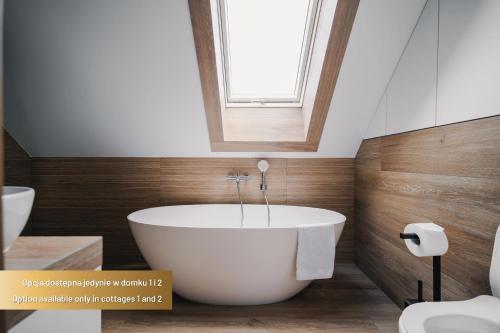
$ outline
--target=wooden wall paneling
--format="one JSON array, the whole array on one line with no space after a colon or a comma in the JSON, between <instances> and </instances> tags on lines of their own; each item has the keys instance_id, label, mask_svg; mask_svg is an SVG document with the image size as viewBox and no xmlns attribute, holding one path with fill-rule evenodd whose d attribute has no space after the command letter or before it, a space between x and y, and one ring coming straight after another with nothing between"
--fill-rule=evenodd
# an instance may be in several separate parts
<instances>
[{"instance_id":1,"label":"wooden wall paneling","mask_svg":"<svg viewBox=\"0 0 500 333\"><path fill-rule=\"evenodd\" d=\"M76 235L81 236L104 235L104 267L144 266L144 262L130 232L126 218L131 212L141 209L160 205L160 158L33 158L32 182L37 194L33 211L33 235Z\"/></svg>"},{"instance_id":2,"label":"wooden wall paneling","mask_svg":"<svg viewBox=\"0 0 500 333\"><path fill-rule=\"evenodd\" d=\"M353 238L352 221L354 217L353 200L353 181L354 175L353 159L269 159L270 167L267 176L270 203L309 206L336 210L346 215L349 221L344 230L337 257L345 261L352 260ZM260 180L260 173L256 166L259 159L237 158L162 158L161 163L162 205L216 203L238 203L235 183L225 179L226 174L238 171L245 172L252 176L252 180L241 184L242 195L245 203L265 203L259 188Z\"/></svg>"},{"instance_id":3,"label":"wooden wall paneling","mask_svg":"<svg viewBox=\"0 0 500 333\"><path fill-rule=\"evenodd\" d=\"M418 210L425 210L427 206L422 206L417 200L409 203L415 207L413 213L400 209L408 204L395 195L385 195L380 192L375 191L367 195L361 192L360 197L376 197L373 203L361 204L356 207L358 220L363 231L359 232L362 236L356 239L356 248L369 247L368 251L373 251L377 254L371 265L379 265L386 266L390 273L404 272L401 276L383 281L382 287L386 290L402 280L401 287L406 287L406 293L400 294L398 300L399 304L406 295L415 292L416 279L424 279L424 294L429 300L432 289L431 279L432 263L429 258L421 259L412 256L406 248L403 241L399 239L399 233L407 223L429 222L434 221L418 215ZM462 299L465 292L469 293L472 285L483 293L489 293L487 271L484 267L490 265L476 261L473 257L480 258L480 262L491 254L480 239L469 239L455 229L445 226L450 242L450 250L443 258L443 293L447 294L448 300ZM460 252L463 248L467 249L465 254ZM456 276L461 276L460 280L456 282ZM355 257L358 258L358 250ZM470 274L471 270L475 274Z\"/></svg>"},{"instance_id":4,"label":"wooden wall paneling","mask_svg":"<svg viewBox=\"0 0 500 333\"><path fill-rule=\"evenodd\" d=\"M409 259L410 263L414 257L410 253L402 251L395 251L395 244L380 237L375 234L366 232L355 240L362 241L366 248L370 248L370 250L361 249L361 250L356 249L356 264L392 299L401 307L403 307L402 301L406 298L415 298L417 293L416 280L419 279L423 281L424 289L424 299L431 299L432 295L432 273L427 264L425 259L418 259L418 263L410 267L407 263ZM447 282L444 278L443 284ZM367 230L371 230L368 226Z\"/></svg>"},{"instance_id":5,"label":"wooden wall paneling","mask_svg":"<svg viewBox=\"0 0 500 333\"><path fill-rule=\"evenodd\" d=\"M104 208L111 207L141 207L159 205L159 172L160 158L34 158L32 164L32 183L39 191L35 207L69 207L73 208L80 207Z\"/></svg>"},{"instance_id":6,"label":"wooden wall paneling","mask_svg":"<svg viewBox=\"0 0 500 333\"><path fill-rule=\"evenodd\" d=\"M263 195L260 190L261 176L257 166L259 159L253 158L161 158L161 199L163 205L215 203L239 203L235 181L225 180L226 175L240 171L253 177L248 181L240 183L241 192L244 203L265 203ZM271 204L286 204L286 169L287 161L283 159L267 159L270 165L267 175L268 191L269 200Z\"/></svg>"},{"instance_id":7,"label":"wooden wall paneling","mask_svg":"<svg viewBox=\"0 0 500 333\"><path fill-rule=\"evenodd\" d=\"M366 170L381 170L381 150L382 138L376 138L368 140L364 140L362 144L358 150L355 160L355 172ZM355 179L357 182L357 177Z\"/></svg>"},{"instance_id":8,"label":"wooden wall paneling","mask_svg":"<svg viewBox=\"0 0 500 333\"><path fill-rule=\"evenodd\" d=\"M347 218L347 222L344 228L337 250L337 258L340 261L351 261L353 257L354 223L354 159L315 159L289 159L287 163L287 204L322 208L334 210L344 214Z\"/></svg>"},{"instance_id":9,"label":"wooden wall paneling","mask_svg":"<svg viewBox=\"0 0 500 333\"><path fill-rule=\"evenodd\" d=\"M496 116L472 121L438 127L429 129L390 136L383 138L384 144L382 149L383 159L382 165L383 170L455 176L490 178L498 179L500 175L500 128L500 117Z\"/></svg>"},{"instance_id":10,"label":"wooden wall paneling","mask_svg":"<svg viewBox=\"0 0 500 333\"><path fill-rule=\"evenodd\" d=\"M241 184L242 195L245 203L265 203L259 188L261 179L257 166L258 159L254 158L40 158L33 158L32 183L37 193L33 214L34 225L33 230L34 235L104 235L104 257L105 267L144 267L144 261L136 246L128 226L126 216L135 210L162 205L217 203L239 203L235 183L224 179L227 174L238 171L249 174L253 179ZM337 210L349 218L339 246L338 259L346 261L352 259L353 182L353 159L273 159L268 159L270 166L267 176L270 203L311 206Z\"/></svg>"},{"instance_id":11,"label":"wooden wall paneling","mask_svg":"<svg viewBox=\"0 0 500 333\"><path fill-rule=\"evenodd\" d=\"M55 208L35 208L33 214L33 234L37 236L103 236L104 242L103 241L104 262L105 268L137 268L146 267L144 260L138 249L127 222L127 216L134 211L148 207L126 208L118 208L114 207L104 208L89 207L85 208L70 208L57 207Z\"/></svg>"},{"instance_id":12,"label":"wooden wall paneling","mask_svg":"<svg viewBox=\"0 0 500 333\"><path fill-rule=\"evenodd\" d=\"M432 285L430 277L432 266L429 258L421 259L412 256L398 236L407 223L432 222L444 226L451 246L443 258L443 298L447 300L459 300L490 293L488 277L495 232L500 222L500 117L489 118L364 141L356 158L356 206L355 259L359 266L399 304L408 296L415 296L416 279L424 279L424 295L430 299Z\"/></svg>"}]
</instances>

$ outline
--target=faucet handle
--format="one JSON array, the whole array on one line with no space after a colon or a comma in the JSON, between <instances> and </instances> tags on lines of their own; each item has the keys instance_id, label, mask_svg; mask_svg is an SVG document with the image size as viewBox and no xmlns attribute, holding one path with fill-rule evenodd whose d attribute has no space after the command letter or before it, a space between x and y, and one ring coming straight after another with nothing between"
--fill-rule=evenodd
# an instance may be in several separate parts
<instances>
[{"instance_id":1,"label":"faucet handle","mask_svg":"<svg viewBox=\"0 0 500 333\"><path fill-rule=\"evenodd\" d=\"M239 175L240 180L248 181L249 180L253 177L247 174L242 174L244 175Z\"/></svg>"},{"instance_id":2,"label":"faucet handle","mask_svg":"<svg viewBox=\"0 0 500 333\"><path fill-rule=\"evenodd\" d=\"M240 174L238 171L235 176L232 172L225 176L226 180L237 181L237 182L242 181L247 181L251 179L252 178L250 175L246 174Z\"/></svg>"},{"instance_id":3,"label":"faucet handle","mask_svg":"<svg viewBox=\"0 0 500 333\"><path fill-rule=\"evenodd\" d=\"M225 176L226 180L236 180L238 176L237 176L232 173L229 174Z\"/></svg>"}]
</instances>

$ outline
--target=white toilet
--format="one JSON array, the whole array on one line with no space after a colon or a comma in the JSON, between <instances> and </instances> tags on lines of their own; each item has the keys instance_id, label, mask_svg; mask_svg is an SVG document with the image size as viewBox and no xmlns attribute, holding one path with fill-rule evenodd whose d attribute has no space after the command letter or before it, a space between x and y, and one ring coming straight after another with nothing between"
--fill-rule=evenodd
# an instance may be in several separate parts
<instances>
[{"instance_id":1,"label":"white toilet","mask_svg":"<svg viewBox=\"0 0 500 333\"><path fill-rule=\"evenodd\" d=\"M430 302L418 303L410 306L405 309L399 319L399 333L500 333L500 226L496 234L490 270L490 283L493 296L483 295L467 301L443 302Z\"/></svg>"}]
</instances>

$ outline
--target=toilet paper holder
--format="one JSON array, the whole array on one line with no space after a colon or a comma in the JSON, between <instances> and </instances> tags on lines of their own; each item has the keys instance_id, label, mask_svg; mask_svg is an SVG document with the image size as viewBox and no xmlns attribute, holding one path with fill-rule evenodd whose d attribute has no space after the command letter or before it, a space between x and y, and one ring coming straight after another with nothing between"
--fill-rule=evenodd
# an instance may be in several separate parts
<instances>
[{"instance_id":1,"label":"toilet paper holder","mask_svg":"<svg viewBox=\"0 0 500 333\"><path fill-rule=\"evenodd\" d=\"M437 302L441 301L441 256L433 256L433 301ZM405 307L414 303L423 302L422 295L422 281L418 279L418 299L409 299L405 300ZM419 236L415 233L400 233L400 239L408 239L412 240L415 244L420 245L420 240Z\"/></svg>"},{"instance_id":2,"label":"toilet paper holder","mask_svg":"<svg viewBox=\"0 0 500 333\"><path fill-rule=\"evenodd\" d=\"M420 245L420 240L419 236L415 233L400 233L400 238L403 239L409 239L413 240L415 244Z\"/></svg>"}]
</instances>

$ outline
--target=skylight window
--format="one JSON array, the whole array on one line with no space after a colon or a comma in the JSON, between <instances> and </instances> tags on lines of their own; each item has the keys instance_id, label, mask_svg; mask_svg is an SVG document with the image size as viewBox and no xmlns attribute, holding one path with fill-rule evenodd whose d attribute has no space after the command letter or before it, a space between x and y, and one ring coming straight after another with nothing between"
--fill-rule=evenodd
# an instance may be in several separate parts
<instances>
[{"instance_id":1,"label":"skylight window","mask_svg":"<svg viewBox=\"0 0 500 333\"><path fill-rule=\"evenodd\" d=\"M317 151L337 81L358 6L360 0L188 0L207 124L212 151L243 151L252 152L275 151Z\"/></svg>"},{"instance_id":2,"label":"skylight window","mask_svg":"<svg viewBox=\"0 0 500 333\"><path fill-rule=\"evenodd\" d=\"M223 65L223 73L226 107L232 107L255 106L259 107L286 106L301 107L311 50L312 43L319 0L219 0L221 39L221 54Z\"/></svg>"}]
</instances>

